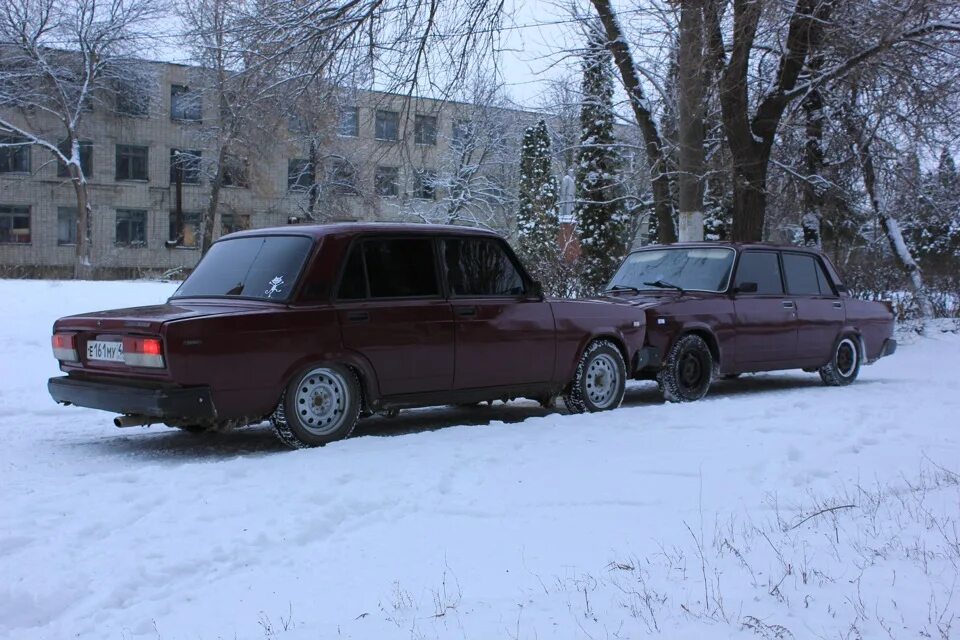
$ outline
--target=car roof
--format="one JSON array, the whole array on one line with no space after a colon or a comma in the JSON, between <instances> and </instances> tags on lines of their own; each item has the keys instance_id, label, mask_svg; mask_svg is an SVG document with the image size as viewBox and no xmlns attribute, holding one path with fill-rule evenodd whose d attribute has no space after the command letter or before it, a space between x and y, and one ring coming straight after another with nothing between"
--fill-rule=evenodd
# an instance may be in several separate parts
<instances>
[{"instance_id":1,"label":"car roof","mask_svg":"<svg viewBox=\"0 0 960 640\"><path fill-rule=\"evenodd\" d=\"M243 237L273 235L301 235L318 239L325 236L334 235L338 236L368 234L407 235L468 235L488 237L501 237L496 233L489 230L472 227L449 225L414 223L350 222L320 224L293 224L240 231L223 236L221 240Z\"/></svg>"},{"instance_id":2,"label":"car roof","mask_svg":"<svg viewBox=\"0 0 960 640\"><path fill-rule=\"evenodd\" d=\"M786 250L811 253L820 254L820 250L816 247L757 242L711 241L698 241L694 242L683 242L656 244L645 245L632 250L637 251L660 248L728 248L736 250Z\"/></svg>"}]
</instances>

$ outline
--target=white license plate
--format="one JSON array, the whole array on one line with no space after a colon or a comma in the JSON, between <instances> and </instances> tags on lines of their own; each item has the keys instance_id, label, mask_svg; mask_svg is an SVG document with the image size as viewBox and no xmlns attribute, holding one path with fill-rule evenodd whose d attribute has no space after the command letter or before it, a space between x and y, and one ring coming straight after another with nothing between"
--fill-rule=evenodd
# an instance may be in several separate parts
<instances>
[{"instance_id":1,"label":"white license plate","mask_svg":"<svg viewBox=\"0 0 960 640\"><path fill-rule=\"evenodd\" d=\"M87 360L93 360L119 362L124 362L123 353L122 342L98 341L87 341Z\"/></svg>"}]
</instances>

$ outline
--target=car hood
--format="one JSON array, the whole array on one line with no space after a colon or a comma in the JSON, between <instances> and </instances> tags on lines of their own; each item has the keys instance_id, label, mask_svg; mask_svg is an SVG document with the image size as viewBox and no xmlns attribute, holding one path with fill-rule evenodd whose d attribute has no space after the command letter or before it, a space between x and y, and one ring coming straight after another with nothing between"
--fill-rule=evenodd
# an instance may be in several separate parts
<instances>
[{"instance_id":1,"label":"car hood","mask_svg":"<svg viewBox=\"0 0 960 640\"><path fill-rule=\"evenodd\" d=\"M632 294L628 293L608 294L594 298L597 300L622 304L628 304L636 307L647 308L654 307L658 305L676 302L679 298L695 296L696 292L686 292L682 293L670 290L661 292L644 292Z\"/></svg>"}]
</instances>

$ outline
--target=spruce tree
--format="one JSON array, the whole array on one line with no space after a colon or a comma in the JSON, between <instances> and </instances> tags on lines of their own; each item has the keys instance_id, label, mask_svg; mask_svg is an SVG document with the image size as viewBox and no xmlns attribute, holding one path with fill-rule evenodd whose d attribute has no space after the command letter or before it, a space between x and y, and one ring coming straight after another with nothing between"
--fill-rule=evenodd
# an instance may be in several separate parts
<instances>
[{"instance_id":1,"label":"spruce tree","mask_svg":"<svg viewBox=\"0 0 960 640\"><path fill-rule=\"evenodd\" d=\"M558 183L552 172L552 159L549 133L545 121L542 119L525 130L521 150L519 195L519 209L517 215L518 253L533 277L542 283L546 292L557 296L563 290L561 257L559 245Z\"/></svg>"},{"instance_id":2,"label":"spruce tree","mask_svg":"<svg viewBox=\"0 0 960 640\"><path fill-rule=\"evenodd\" d=\"M621 160L614 135L614 119L613 98L614 86L612 62L601 32L591 34L583 61L582 103L580 116L581 136L576 169L577 187L577 205L575 210L581 247L580 267L584 293L598 293L609 281L628 249L629 220L621 199L622 192L620 176Z\"/></svg>"}]
</instances>

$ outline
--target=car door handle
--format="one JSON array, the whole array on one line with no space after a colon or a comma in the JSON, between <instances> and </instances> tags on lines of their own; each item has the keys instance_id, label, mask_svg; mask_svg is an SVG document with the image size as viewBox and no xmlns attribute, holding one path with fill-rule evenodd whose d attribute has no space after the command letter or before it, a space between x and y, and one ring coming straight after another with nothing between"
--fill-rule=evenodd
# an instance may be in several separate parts
<instances>
[{"instance_id":1,"label":"car door handle","mask_svg":"<svg viewBox=\"0 0 960 640\"><path fill-rule=\"evenodd\" d=\"M783 301L782 306L787 309L791 309L795 308L795 305L793 301Z\"/></svg>"},{"instance_id":2,"label":"car door handle","mask_svg":"<svg viewBox=\"0 0 960 640\"><path fill-rule=\"evenodd\" d=\"M459 316L471 317L477 315L477 311L476 307L468 307L456 307L456 314Z\"/></svg>"},{"instance_id":3,"label":"car door handle","mask_svg":"<svg viewBox=\"0 0 960 640\"><path fill-rule=\"evenodd\" d=\"M353 312L348 312L347 317L348 321L355 322L364 322L369 321L370 317L368 311L351 311Z\"/></svg>"},{"instance_id":4,"label":"car door handle","mask_svg":"<svg viewBox=\"0 0 960 640\"><path fill-rule=\"evenodd\" d=\"M841 302L834 302L833 304L833 308L840 309L844 308L843 307L843 303Z\"/></svg>"}]
</instances>

